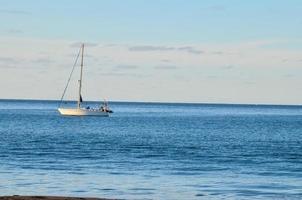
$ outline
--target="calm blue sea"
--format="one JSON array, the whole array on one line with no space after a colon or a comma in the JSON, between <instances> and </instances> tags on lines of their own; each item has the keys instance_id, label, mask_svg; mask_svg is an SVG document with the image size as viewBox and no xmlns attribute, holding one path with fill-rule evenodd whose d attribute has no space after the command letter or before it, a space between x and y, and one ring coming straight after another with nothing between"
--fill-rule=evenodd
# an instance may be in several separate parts
<instances>
[{"instance_id":1,"label":"calm blue sea","mask_svg":"<svg viewBox=\"0 0 302 200\"><path fill-rule=\"evenodd\" d=\"M110 103L111 107L115 112L110 118L86 117L61 117L56 109L57 101L24 101L0 100L0 195L56 195L101 197L127 199L269 199L302 199L302 106L219 105L203 104L127 103Z\"/></svg>"}]
</instances>

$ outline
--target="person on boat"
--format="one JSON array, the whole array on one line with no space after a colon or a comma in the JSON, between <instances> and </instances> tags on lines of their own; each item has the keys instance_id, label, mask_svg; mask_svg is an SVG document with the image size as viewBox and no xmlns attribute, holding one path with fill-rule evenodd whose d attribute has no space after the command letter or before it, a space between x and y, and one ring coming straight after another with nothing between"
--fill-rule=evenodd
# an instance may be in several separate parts
<instances>
[{"instance_id":1,"label":"person on boat","mask_svg":"<svg viewBox=\"0 0 302 200\"><path fill-rule=\"evenodd\" d=\"M108 104L105 99L102 106L101 104L100 110L103 112L109 113L113 113L113 111L109 109Z\"/></svg>"}]
</instances>

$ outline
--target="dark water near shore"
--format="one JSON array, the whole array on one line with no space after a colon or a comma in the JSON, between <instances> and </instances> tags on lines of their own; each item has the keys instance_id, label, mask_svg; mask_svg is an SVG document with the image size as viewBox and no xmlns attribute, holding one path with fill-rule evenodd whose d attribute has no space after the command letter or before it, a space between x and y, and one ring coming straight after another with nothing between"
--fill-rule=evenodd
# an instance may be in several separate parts
<instances>
[{"instance_id":1,"label":"dark water near shore","mask_svg":"<svg viewBox=\"0 0 302 200\"><path fill-rule=\"evenodd\" d=\"M277 106L181 104L123 103L111 103L111 107L115 112L110 118L84 117L61 117L56 110L57 103L49 101L1 101L0 102L0 195L22 194L27 195L52 195L85 196L132 199L302 199L302 106Z\"/></svg>"}]
</instances>

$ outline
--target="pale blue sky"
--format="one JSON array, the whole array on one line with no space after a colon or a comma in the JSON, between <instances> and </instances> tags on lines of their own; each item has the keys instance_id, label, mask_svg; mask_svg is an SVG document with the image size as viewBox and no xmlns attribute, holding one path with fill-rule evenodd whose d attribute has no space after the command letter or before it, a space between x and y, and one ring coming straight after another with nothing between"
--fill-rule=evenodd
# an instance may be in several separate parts
<instances>
[{"instance_id":1,"label":"pale blue sky","mask_svg":"<svg viewBox=\"0 0 302 200\"><path fill-rule=\"evenodd\" d=\"M48 1L28 0L24 1L12 0L0 0L0 43L0 71L1 85L6 84L11 86L2 89L0 98L22 98L57 99L60 95L73 61L73 55L76 51L77 42L91 43L87 48L87 77L87 91L97 85L102 97L114 100L147 101L207 102L230 103L260 103L301 104L302 100L301 76L302 72L302 1L298 0L218 0L127 0L123 1L117 0L104 1L98 0L77 1L73 0L56 0ZM99 99L99 93L87 92L87 98L93 100ZM105 79L107 88L102 86ZM61 73L58 76L58 66ZM40 84L36 85L37 80Z\"/></svg>"},{"instance_id":2,"label":"pale blue sky","mask_svg":"<svg viewBox=\"0 0 302 200\"><path fill-rule=\"evenodd\" d=\"M301 0L255 0L251 1L235 0L221 0L217 1L209 0L158 0L154 1L144 0L129 0L125 1L115 0L106 1L96 0L76 1L72 0L48 1L28 0L24 1L12 0L1 1L0 18L2 31L6 29L14 29L22 31L26 37L71 39L80 40L85 39L110 42L134 42L151 43L155 42L174 43L187 43L220 42L240 41L279 38L300 39L302 32L302 21L301 16L302 4Z\"/></svg>"}]
</instances>

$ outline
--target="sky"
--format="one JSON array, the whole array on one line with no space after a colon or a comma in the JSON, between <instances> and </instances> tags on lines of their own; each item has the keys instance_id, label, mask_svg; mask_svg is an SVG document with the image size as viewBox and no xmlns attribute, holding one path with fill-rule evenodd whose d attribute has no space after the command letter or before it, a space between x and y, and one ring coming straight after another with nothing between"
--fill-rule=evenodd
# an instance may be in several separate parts
<instances>
[{"instance_id":1,"label":"sky","mask_svg":"<svg viewBox=\"0 0 302 200\"><path fill-rule=\"evenodd\" d=\"M302 0L253 0L249 1L237 0L110 0L87 0L83 1L67 0L29 0L25 1L11 0L0 0L0 99L60 99L81 44L85 42L85 49L83 83L83 100L99 100L106 99L115 101L222 103L263 104L302 104ZM65 99L77 99L79 66L76 67Z\"/></svg>"}]
</instances>

